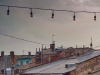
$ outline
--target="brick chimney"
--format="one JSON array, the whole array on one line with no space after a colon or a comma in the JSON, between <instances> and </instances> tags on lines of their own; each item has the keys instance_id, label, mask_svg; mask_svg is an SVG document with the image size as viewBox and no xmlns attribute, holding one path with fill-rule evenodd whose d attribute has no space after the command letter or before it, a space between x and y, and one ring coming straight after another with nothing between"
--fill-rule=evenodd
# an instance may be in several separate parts
<instances>
[{"instance_id":1,"label":"brick chimney","mask_svg":"<svg viewBox=\"0 0 100 75\"><path fill-rule=\"evenodd\" d=\"M10 51L10 61L14 66L15 63L14 58L15 54L14 56L14 51Z\"/></svg>"},{"instance_id":2,"label":"brick chimney","mask_svg":"<svg viewBox=\"0 0 100 75\"><path fill-rule=\"evenodd\" d=\"M1 57L5 56L4 55L4 51L1 51Z\"/></svg>"},{"instance_id":3,"label":"brick chimney","mask_svg":"<svg viewBox=\"0 0 100 75\"><path fill-rule=\"evenodd\" d=\"M28 52L28 55L31 55L31 52Z\"/></svg>"},{"instance_id":4,"label":"brick chimney","mask_svg":"<svg viewBox=\"0 0 100 75\"><path fill-rule=\"evenodd\" d=\"M53 52L55 49L55 44L50 44L50 50L51 48Z\"/></svg>"}]
</instances>

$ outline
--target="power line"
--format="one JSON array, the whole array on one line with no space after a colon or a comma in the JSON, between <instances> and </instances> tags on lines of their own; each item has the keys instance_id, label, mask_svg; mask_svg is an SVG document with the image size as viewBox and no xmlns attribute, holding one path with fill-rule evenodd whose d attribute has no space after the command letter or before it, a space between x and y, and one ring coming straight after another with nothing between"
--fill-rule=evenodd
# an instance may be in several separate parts
<instances>
[{"instance_id":1,"label":"power line","mask_svg":"<svg viewBox=\"0 0 100 75\"><path fill-rule=\"evenodd\" d=\"M42 44L46 46L50 46L51 45L40 43L36 42L24 39L12 36L1 33L0 34L1 35L12 38L19 40L28 42L33 43L39 44L42 45ZM57 47L62 47L60 46L54 46Z\"/></svg>"},{"instance_id":2,"label":"power line","mask_svg":"<svg viewBox=\"0 0 100 75\"><path fill-rule=\"evenodd\" d=\"M51 46L50 45L41 43L36 42L24 39L19 38L12 36L1 33L0 34L1 35L12 38L23 41L34 43L42 45L42 44L47 46ZM59 46L54 46L57 47L61 47Z\"/></svg>"},{"instance_id":3,"label":"power line","mask_svg":"<svg viewBox=\"0 0 100 75\"><path fill-rule=\"evenodd\" d=\"M100 47L100 45L98 45L93 48L97 48Z\"/></svg>"},{"instance_id":4,"label":"power line","mask_svg":"<svg viewBox=\"0 0 100 75\"><path fill-rule=\"evenodd\" d=\"M100 12L96 12L88 11L77 11L67 10L63 10L51 9L38 8L26 7L14 6L4 5L0 5L0 6L7 7L8 7L7 14L8 16L10 12L9 8L11 7L16 8L23 8L30 9L31 10L30 15L30 17L33 17L33 14L32 9L43 10L51 10L52 12L52 17L51 17L53 20L54 16L54 11L59 11L70 12L74 13L73 19L75 22L76 18L75 13L83 13L81 12L88 13L94 13L94 21L96 21L96 13L100 13Z\"/></svg>"},{"instance_id":5,"label":"power line","mask_svg":"<svg viewBox=\"0 0 100 75\"><path fill-rule=\"evenodd\" d=\"M33 43L34 43L42 45L42 44L46 46L50 46L51 45L40 43L36 42L24 39L12 36L1 33L0 34L1 35L12 38L19 40L28 42ZM57 47L62 47L60 46L54 46ZM28 50L27 49L27 51L28 51Z\"/></svg>"},{"instance_id":6,"label":"power line","mask_svg":"<svg viewBox=\"0 0 100 75\"><path fill-rule=\"evenodd\" d=\"M93 41L93 42L99 39L100 39L100 37L96 39Z\"/></svg>"},{"instance_id":7,"label":"power line","mask_svg":"<svg viewBox=\"0 0 100 75\"><path fill-rule=\"evenodd\" d=\"M23 39L12 36L0 33L0 35L6 36L9 37L20 40L29 42L39 44L41 44L42 46L42 43L35 42ZM49 46L47 44L43 44L44 45L45 45Z\"/></svg>"},{"instance_id":8,"label":"power line","mask_svg":"<svg viewBox=\"0 0 100 75\"><path fill-rule=\"evenodd\" d=\"M100 47L100 41L98 42L95 42L97 40L100 39L100 37L92 41L94 42L93 44L98 46L93 47L96 48Z\"/></svg>"}]
</instances>

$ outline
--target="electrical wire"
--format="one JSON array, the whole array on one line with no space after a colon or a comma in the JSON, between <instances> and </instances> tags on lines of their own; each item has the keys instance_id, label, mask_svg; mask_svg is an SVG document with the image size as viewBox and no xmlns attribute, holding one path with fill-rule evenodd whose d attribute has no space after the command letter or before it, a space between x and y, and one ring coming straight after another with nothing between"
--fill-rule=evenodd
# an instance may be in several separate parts
<instances>
[{"instance_id":1,"label":"electrical wire","mask_svg":"<svg viewBox=\"0 0 100 75\"><path fill-rule=\"evenodd\" d=\"M42 45L49 46L51 45L40 43L36 42L24 39L23 39L16 37L8 35L1 33L0 34L1 35L12 38L19 40L28 42L33 43L34 43ZM62 47L60 46L54 46L57 47ZM68 46L68 48L69 48L69 47Z\"/></svg>"},{"instance_id":2,"label":"electrical wire","mask_svg":"<svg viewBox=\"0 0 100 75\"><path fill-rule=\"evenodd\" d=\"M40 43L36 42L24 39L19 38L12 36L0 33L0 35L7 36L5 37L10 37L16 39L28 42L34 43L42 45L50 46L51 45ZM54 46L57 47L61 47L59 46Z\"/></svg>"},{"instance_id":3,"label":"electrical wire","mask_svg":"<svg viewBox=\"0 0 100 75\"><path fill-rule=\"evenodd\" d=\"M39 44L41 44L42 46L42 43L35 42L23 39L12 36L0 33L0 35L6 36L9 37L16 39L17 39L29 42ZM45 45L49 46L47 44L43 44L44 45Z\"/></svg>"},{"instance_id":4,"label":"electrical wire","mask_svg":"<svg viewBox=\"0 0 100 75\"><path fill-rule=\"evenodd\" d=\"M93 47L96 48L100 47L100 41L95 43L94 42L99 39L100 39L100 37L98 38L94 40L93 39L93 44L98 46Z\"/></svg>"},{"instance_id":5,"label":"electrical wire","mask_svg":"<svg viewBox=\"0 0 100 75\"><path fill-rule=\"evenodd\" d=\"M100 45L96 46L93 48L97 48L100 47Z\"/></svg>"}]
</instances>

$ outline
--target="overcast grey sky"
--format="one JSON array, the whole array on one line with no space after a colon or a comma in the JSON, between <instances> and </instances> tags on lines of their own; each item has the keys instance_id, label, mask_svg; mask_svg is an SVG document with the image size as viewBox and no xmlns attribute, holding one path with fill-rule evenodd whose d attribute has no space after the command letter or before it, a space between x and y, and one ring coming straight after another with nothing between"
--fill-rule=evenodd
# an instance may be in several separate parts
<instances>
[{"instance_id":1,"label":"overcast grey sky","mask_svg":"<svg viewBox=\"0 0 100 75\"><path fill-rule=\"evenodd\" d=\"M78 47L82 47L84 45L89 46L91 38L92 37L94 41L93 44L94 47L98 45L99 45L100 39L96 40L94 40L100 37L100 14L95 14L97 15L97 19L98 20L94 21L94 13L76 13L76 21L73 21L73 13L65 12L61 12L55 11L54 13L55 15L53 20L51 17L52 11L35 10L34 8L33 13L33 18L30 17L30 10L28 9L13 8L9 8L10 10L10 16L6 15L7 7L0 7L0 33L1 33L14 36L20 38L36 42L47 44L51 44L52 40L52 36L53 34L55 35L54 38L56 46L59 46L64 45L62 46L66 48L69 47L74 47L77 45ZM64 10L81 11L91 11L96 12L100 11L100 0L0 0L0 5L10 5L28 7L39 8ZM5 54L9 54L10 51L15 51L15 54L22 54L22 50L28 50L24 53L27 54L27 51L32 51L34 55L36 47L37 48L41 48L42 46L40 45L27 42L18 40L8 37L1 35L0 36L0 51L5 51ZM49 48L49 46L46 47Z\"/></svg>"}]
</instances>

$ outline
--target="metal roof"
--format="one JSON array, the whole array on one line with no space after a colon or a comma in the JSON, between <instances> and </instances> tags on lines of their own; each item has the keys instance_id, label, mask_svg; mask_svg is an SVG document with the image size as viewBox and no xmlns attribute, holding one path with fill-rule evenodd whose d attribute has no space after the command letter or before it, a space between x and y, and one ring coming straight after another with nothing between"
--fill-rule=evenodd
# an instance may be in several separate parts
<instances>
[{"instance_id":1,"label":"metal roof","mask_svg":"<svg viewBox=\"0 0 100 75\"><path fill-rule=\"evenodd\" d=\"M65 73L71 71L75 69L75 66L69 68L65 68L65 64L74 64L78 62L77 59L64 59L60 60L50 63L43 65L40 66L32 69L27 70L25 73Z\"/></svg>"},{"instance_id":2,"label":"metal roof","mask_svg":"<svg viewBox=\"0 0 100 75\"><path fill-rule=\"evenodd\" d=\"M89 52L87 55L80 57L76 59L64 59L60 60L50 63L43 65L30 69L25 72L26 73L66 73L71 71L75 69L75 66L69 67L70 68L65 68L65 64L71 64L80 63L92 58L96 56L100 55L100 51L96 51L92 52Z\"/></svg>"},{"instance_id":3,"label":"metal roof","mask_svg":"<svg viewBox=\"0 0 100 75\"><path fill-rule=\"evenodd\" d=\"M78 62L79 63L83 62L92 58L100 55L100 51L96 51L92 52L89 52L87 55L77 58Z\"/></svg>"}]
</instances>

